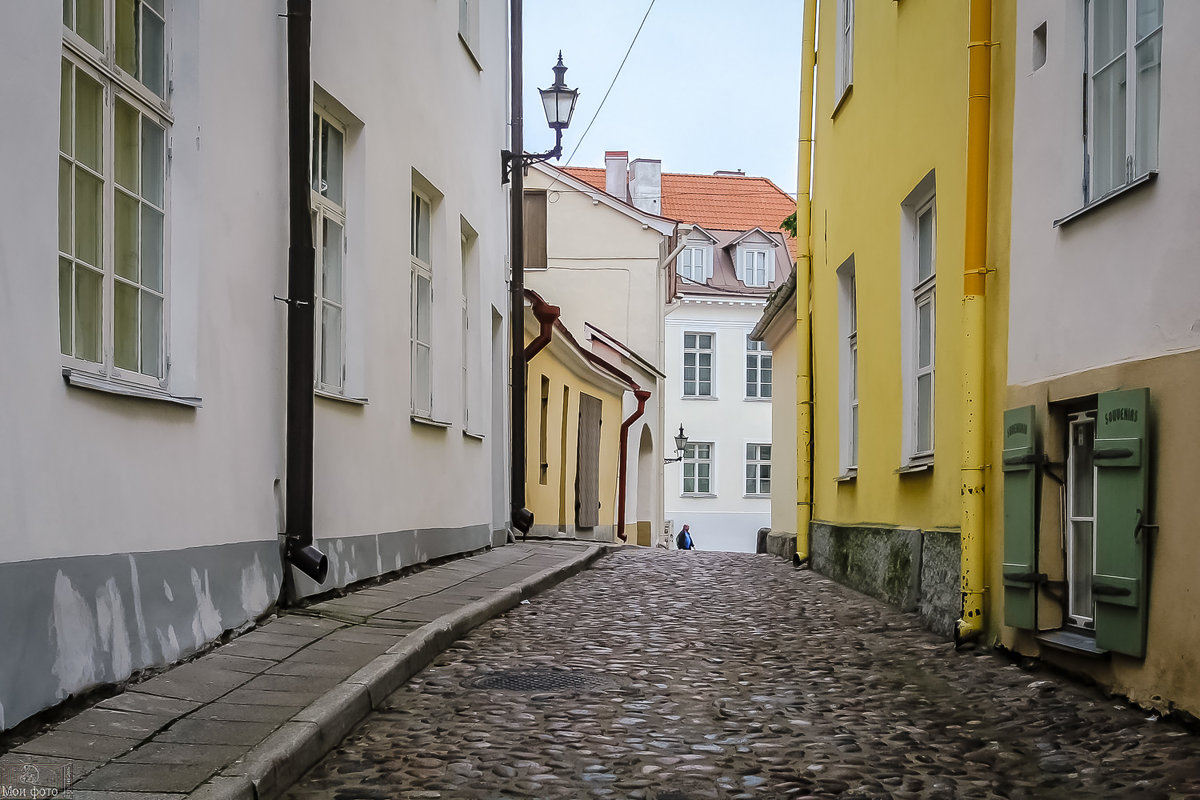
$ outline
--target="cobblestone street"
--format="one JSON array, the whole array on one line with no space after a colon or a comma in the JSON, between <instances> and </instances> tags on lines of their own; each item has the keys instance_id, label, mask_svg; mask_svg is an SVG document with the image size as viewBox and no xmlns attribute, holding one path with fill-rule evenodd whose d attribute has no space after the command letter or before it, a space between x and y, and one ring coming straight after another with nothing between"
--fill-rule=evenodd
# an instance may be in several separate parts
<instances>
[{"instance_id":1,"label":"cobblestone street","mask_svg":"<svg viewBox=\"0 0 1200 800\"><path fill-rule=\"evenodd\" d=\"M589 570L473 631L398 691L285 796L294 800L377 798L643 798L650 800L769 797L922 798L1200 798L1200 736L1045 670L1029 673L984 648L960 652L917 627L914 619L771 556L629 549L604 557Z\"/></svg>"}]
</instances>

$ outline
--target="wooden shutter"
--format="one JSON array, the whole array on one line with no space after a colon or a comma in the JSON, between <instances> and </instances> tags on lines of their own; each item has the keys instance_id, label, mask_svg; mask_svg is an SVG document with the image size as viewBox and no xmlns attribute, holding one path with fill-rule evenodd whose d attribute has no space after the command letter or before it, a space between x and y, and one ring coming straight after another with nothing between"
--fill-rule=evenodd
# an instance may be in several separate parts
<instances>
[{"instance_id":1,"label":"wooden shutter","mask_svg":"<svg viewBox=\"0 0 1200 800\"><path fill-rule=\"evenodd\" d=\"M579 406L579 418L576 481L576 526L580 528L593 528L599 524L599 467L601 416L602 402L596 398L581 392Z\"/></svg>"},{"instance_id":2,"label":"wooden shutter","mask_svg":"<svg viewBox=\"0 0 1200 800\"><path fill-rule=\"evenodd\" d=\"M545 191L525 191L524 196L524 267L529 268L546 268L548 264L547 251L547 203Z\"/></svg>"},{"instance_id":3,"label":"wooden shutter","mask_svg":"<svg viewBox=\"0 0 1200 800\"><path fill-rule=\"evenodd\" d=\"M1144 656L1147 614L1147 540L1150 534L1141 526L1149 523L1149 448L1148 433L1149 389L1141 388L1099 394L1094 455L1096 467L1096 546L1093 588L1097 647L1139 657Z\"/></svg>"},{"instance_id":4,"label":"wooden shutter","mask_svg":"<svg viewBox=\"0 0 1200 800\"><path fill-rule=\"evenodd\" d=\"M1004 621L1008 626L1035 630L1039 577L1036 560L1037 542L1037 503L1039 454L1036 449L1035 409L1032 405L1005 411L1002 464L1003 476L1003 511L1004 517L1003 552Z\"/></svg>"}]
</instances>

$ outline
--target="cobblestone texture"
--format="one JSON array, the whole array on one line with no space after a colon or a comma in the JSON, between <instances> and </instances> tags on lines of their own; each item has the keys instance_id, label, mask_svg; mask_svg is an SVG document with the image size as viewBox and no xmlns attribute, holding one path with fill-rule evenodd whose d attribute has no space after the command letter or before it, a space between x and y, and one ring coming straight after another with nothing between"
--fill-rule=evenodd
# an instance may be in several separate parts
<instances>
[{"instance_id":1,"label":"cobblestone texture","mask_svg":"<svg viewBox=\"0 0 1200 800\"><path fill-rule=\"evenodd\" d=\"M286 795L291 800L382 798L643 798L647 800L778 797L909 798L1200 798L1200 737L1051 673L1030 674L989 651L961 652L918 628L914 618L769 556L628 550L609 555L587 572L474 631L396 693ZM487 673L519 669L599 676L598 688L542 692L473 689Z\"/></svg>"}]
</instances>

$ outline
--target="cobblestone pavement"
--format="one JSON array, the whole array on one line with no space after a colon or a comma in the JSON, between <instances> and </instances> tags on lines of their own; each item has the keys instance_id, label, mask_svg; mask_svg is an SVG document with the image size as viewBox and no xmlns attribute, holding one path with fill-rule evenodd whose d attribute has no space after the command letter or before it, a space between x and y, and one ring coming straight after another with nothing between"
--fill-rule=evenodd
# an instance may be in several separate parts
<instances>
[{"instance_id":1,"label":"cobblestone pavement","mask_svg":"<svg viewBox=\"0 0 1200 800\"><path fill-rule=\"evenodd\" d=\"M913 618L770 556L630 549L609 555L588 571L477 629L397 692L287 794L289 800L381 798L642 798L649 800L776 797L909 798L1200 798L1200 736L1046 671L1032 674L985 650L959 652L918 627ZM543 686L539 692L473 686L506 677L504 670L522 670L506 679Z\"/></svg>"}]
</instances>

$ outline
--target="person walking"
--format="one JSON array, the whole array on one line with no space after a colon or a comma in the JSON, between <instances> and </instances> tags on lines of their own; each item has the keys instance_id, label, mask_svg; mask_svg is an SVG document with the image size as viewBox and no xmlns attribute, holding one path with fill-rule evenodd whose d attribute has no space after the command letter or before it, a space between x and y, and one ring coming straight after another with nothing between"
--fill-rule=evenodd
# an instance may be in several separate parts
<instances>
[{"instance_id":1,"label":"person walking","mask_svg":"<svg viewBox=\"0 0 1200 800\"><path fill-rule=\"evenodd\" d=\"M685 523L677 536L676 541L677 549L682 550L694 550L695 548L693 540L690 533L690 526Z\"/></svg>"}]
</instances>

